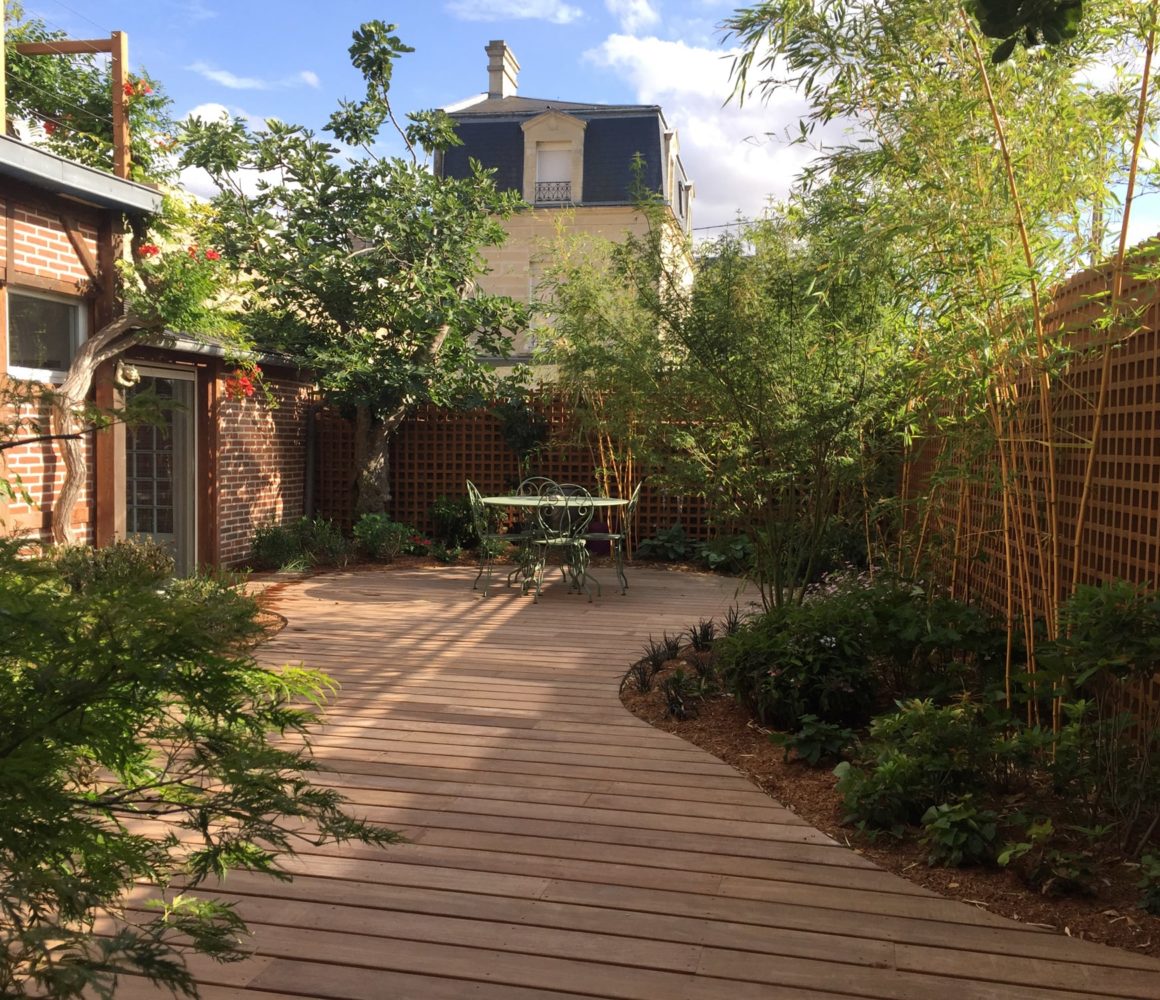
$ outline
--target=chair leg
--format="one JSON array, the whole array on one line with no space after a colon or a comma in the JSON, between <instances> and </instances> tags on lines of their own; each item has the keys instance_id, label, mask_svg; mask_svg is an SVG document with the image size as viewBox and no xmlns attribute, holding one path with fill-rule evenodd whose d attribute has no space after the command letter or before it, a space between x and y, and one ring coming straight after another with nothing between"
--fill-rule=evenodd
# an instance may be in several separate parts
<instances>
[{"instance_id":1,"label":"chair leg","mask_svg":"<svg viewBox=\"0 0 1160 1000\"><path fill-rule=\"evenodd\" d=\"M617 539L613 541L613 551L615 571L618 579L621 585L621 591L622 595L626 594L628 584L623 565L623 540Z\"/></svg>"},{"instance_id":2,"label":"chair leg","mask_svg":"<svg viewBox=\"0 0 1160 1000\"><path fill-rule=\"evenodd\" d=\"M483 595L486 599L488 595L491 577L492 556L489 547L485 541L481 545L480 565L472 589L475 590L481 577L486 573L483 588Z\"/></svg>"}]
</instances>

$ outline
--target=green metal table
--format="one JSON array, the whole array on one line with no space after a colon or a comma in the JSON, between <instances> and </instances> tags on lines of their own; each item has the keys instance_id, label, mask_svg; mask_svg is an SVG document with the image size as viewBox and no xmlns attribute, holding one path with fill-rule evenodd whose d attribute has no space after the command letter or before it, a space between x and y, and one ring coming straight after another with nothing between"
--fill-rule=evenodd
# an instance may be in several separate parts
<instances>
[{"instance_id":1,"label":"green metal table","mask_svg":"<svg viewBox=\"0 0 1160 1000\"><path fill-rule=\"evenodd\" d=\"M629 499L600 496L571 496L564 494L544 495L502 495L481 497L483 504L494 507L537 510L548 503L555 509L565 510L569 507L591 507L593 511L626 506ZM534 598L538 603L548 546L533 536L526 542L517 567L509 576L508 583L521 577L524 594L534 588ZM586 553L579 566L561 567L565 577L577 591L584 590L592 598L589 582L595 584L598 596L602 589L599 581L587 571L587 549L581 533L571 540L573 545L580 545Z\"/></svg>"}]
</instances>

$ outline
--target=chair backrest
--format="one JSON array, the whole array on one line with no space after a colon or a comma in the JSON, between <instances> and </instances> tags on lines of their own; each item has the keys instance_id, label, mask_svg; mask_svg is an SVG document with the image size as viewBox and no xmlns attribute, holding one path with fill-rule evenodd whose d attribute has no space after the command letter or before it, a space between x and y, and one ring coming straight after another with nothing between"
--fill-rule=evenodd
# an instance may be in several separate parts
<instances>
[{"instance_id":1,"label":"chair backrest","mask_svg":"<svg viewBox=\"0 0 1160 1000\"><path fill-rule=\"evenodd\" d=\"M635 512L639 502L642 489L642 482L638 482L631 495L628 503L624 509L624 521L626 528L631 519L635 516Z\"/></svg>"},{"instance_id":2,"label":"chair backrest","mask_svg":"<svg viewBox=\"0 0 1160 1000\"><path fill-rule=\"evenodd\" d=\"M554 481L547 477L536 476L529 477L522 481L516 491L517 496L541 496L553 492L559 493L560 489Z\"/></svg>"},{"instance_id":3,"label":"chair backrest","mask_svg":"<svg viewBox=\"0 0 1160 1000\"><path fill-rule=\"evenodd\" d=\"M573 538L583 535L592 519L595 508L591 501L591 494L586 489L570 484L555 486L555 491L542 494L536 513L540 530L548 539Z\"/></svg>"},{"instance_id":4,"label":"chair backrest","mask_svg":"<svg viewBox=\"0 0 1160 1000\"><path fill-rule=\"evenodd\" d=\"M477 536L482 543L488 533L488 517L486 508L479 490L472 481L466 479L466 485L473 526Z\"/></svg>"}]
</instances>

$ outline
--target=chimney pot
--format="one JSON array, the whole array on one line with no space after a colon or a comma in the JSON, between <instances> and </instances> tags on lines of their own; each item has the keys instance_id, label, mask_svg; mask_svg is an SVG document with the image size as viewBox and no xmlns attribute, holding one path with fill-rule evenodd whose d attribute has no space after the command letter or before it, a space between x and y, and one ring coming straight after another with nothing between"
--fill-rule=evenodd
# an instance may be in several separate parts
<instances>
[{"instance_id":1,"label":"chimney pot","mask_svg":"<svg viewBox=\"0 0 1160 1000\"><path fill-rule=\"evenodd\" d=\"M514 54L503 40L491 40L485 48L488 58L488 98L502 98L516 95L519 70L520 66Z\"/></svg>"}]
</instances>

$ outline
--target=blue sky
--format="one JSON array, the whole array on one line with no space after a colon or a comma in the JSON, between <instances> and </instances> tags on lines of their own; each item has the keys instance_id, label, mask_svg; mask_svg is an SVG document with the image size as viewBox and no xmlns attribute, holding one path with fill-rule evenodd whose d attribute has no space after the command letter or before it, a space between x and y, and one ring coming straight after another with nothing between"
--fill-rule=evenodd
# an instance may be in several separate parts
<instances>
[{"instance_id":1,"label":"blue sky","mask_svg":"<svg viewBox=\"0 0 1160 1000\"><path fill-rule=\"evenodd\" d=\"M25 0L26 10L74 37L102 36L117 28L128 32L131 64L162 81L179 117L196 110L204 117L226 111L258 123L270 116L320 129L341 97L359 97L361 87L346 55L353 29L374 17L397 25L402 40L417 50L397 64L391 96L398 113L452 104L486 90L487 41L504 38L520 61L519 93L535 97L597 102L659 104L679 135L681 155L696 192L692 224L706 237L740 217L758 216L770 198L783 198L811 151L783 140L804 110L800 97L783 92L771 104L729 102L731 54L717 25L743 0L417 0L405 3L362 0L74 0ZM1135 241L1160 230L1160 197L1152 193L1136 203L1131 235ZM205 179L190 176L187 186L201 194L213 193Z\"/></svg>"},{"instance_id":2,"label":"blue sky","mask_svg":"<svg viewBox=\"0 0 1160 1000\"><path fill-rule=\"evenodd\" d=\"M360 81L346 56L352 30L372 17L397 24L400 37L417 50L397 65L391 96L398 112L451 104L487 89L485 44L491 39L507 40L520 63L519 93L529 96L609 103L659 104L679 134L682 159L696 187L693 221L697 227L717 226L760 213L769 195L784 196L805 152L761 137L796 121L796 109L728 104L730 56L717 25L736 5L728 0L433 0L395 4L360 0L233 0L26 0L26 10L75 37L101 36L116 28L128 32L133 70L144 68L163 83L179 116L196 109L207 115L220 106L256 121L271 117L321 128L340 97L358 97Z\"/></svg>"}]
</instances>

